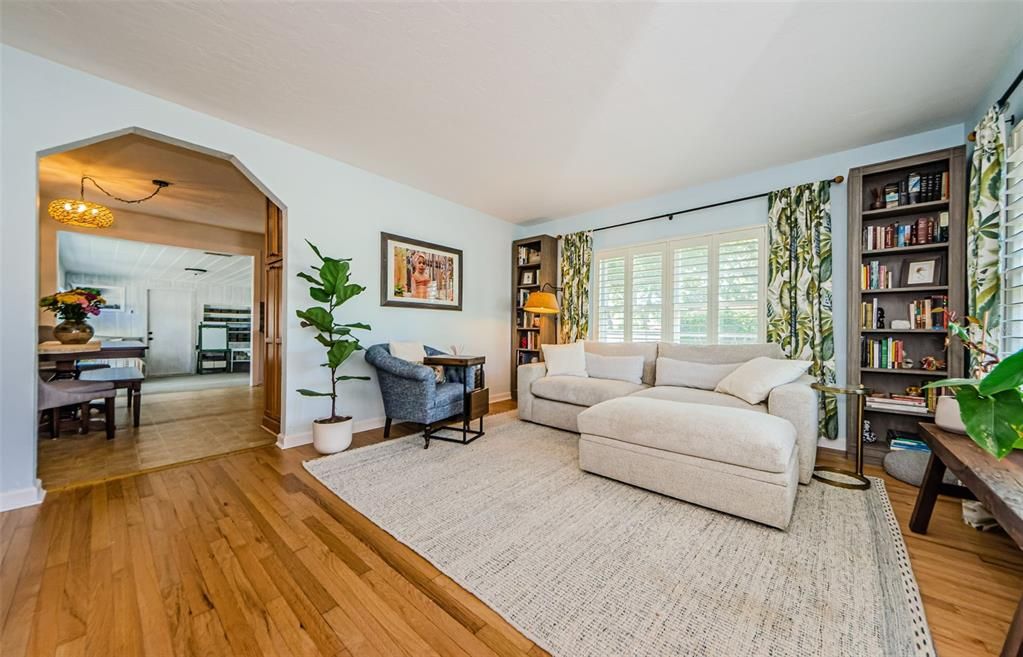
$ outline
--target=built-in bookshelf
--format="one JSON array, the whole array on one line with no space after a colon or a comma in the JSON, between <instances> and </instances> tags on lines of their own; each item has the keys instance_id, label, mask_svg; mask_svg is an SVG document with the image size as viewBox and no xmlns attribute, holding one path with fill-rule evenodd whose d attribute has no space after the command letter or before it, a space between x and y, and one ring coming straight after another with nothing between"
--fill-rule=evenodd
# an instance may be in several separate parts
<instances>
[{"instance_id":1,"label":"built-in bookshelf","mask_svg":"<svg viewBox=\"0 0 1023 657\"><path fill-rule=\"evenodd\" d=\"M512 375L511 388L513 399L517 399L517 366L523 364L543 361L543 355L540 348L542 344L553 344L557 342L557 315L543 315L526 312L522 307L531 292L538 291L546 284L557 286L558 243L555 237L546 234L514 241L512 245L512 307L511 364Z\"/></svg>"},{"instance_id":2,"label":"built-in bookshelf","mask_svg":"<svg viewBox=\"0 0 1023 657\"><path fill-rule=\"evenodd\" d=\"M889 439L918 433L917 423L932 418L937 393L916 390L929 381L951 376L962 376L964 362L962 346L956 342L945 348L949 309L962 316L965 309L964 247L965 243L966 185L965 148L959 147L851 169L848 178L849 324L848 357L849 379L873 390L874 395L865 399L864 419L877 441L864 444L864 461L877 464L889 450ZM858 431L856 412L848 412L847 455L856 457Z\"/></svg>"}]
</instances>

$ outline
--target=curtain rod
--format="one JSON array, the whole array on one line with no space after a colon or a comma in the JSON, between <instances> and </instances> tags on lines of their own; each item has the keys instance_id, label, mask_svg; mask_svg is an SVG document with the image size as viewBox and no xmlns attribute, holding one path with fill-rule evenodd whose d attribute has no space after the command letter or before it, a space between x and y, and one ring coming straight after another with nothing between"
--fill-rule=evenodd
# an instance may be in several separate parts
<instances>
[{"instance_id":1,"label":"curtain rod","mask_svg":"<svg viewBox=\"0 0 1023 657\"><path fill-rule=\"evenodd\" d=\"M1007 107L1009 99L1013 93L1023 80L1023 69L1019 73L1003 94L998 100L995 105L1000 108ZM971 131L967 138L971 142L976 142L976 131ZM1016 123L1014 115L1010 115L1007 120L1007 123L1012 124Z\"/></svg>"},{"instance_id":2,"label":"curtain rod","mask_svg":"<svg viewBox=\"0 0 1023 657\"><path fill-rule=\"evenodd\" d=\"M756 194L747 196L686 209L616 224L595 228L590 232L597 232L631 225L666 218L672 221L675 216L693 212L736 203L751 200L768 196L770 192ZM828 181L832 183L839 184L844 181L844 176L838 175Z\"/></svg>"}]
</instances>

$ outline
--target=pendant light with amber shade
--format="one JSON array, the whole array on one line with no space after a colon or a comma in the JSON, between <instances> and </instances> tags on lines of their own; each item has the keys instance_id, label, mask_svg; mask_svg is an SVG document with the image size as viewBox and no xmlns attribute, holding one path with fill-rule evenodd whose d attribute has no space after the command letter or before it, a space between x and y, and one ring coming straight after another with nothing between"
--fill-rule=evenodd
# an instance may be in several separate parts
<instances>
[{"instance_id":1,"label":"pendant light with amber shade","mask_svg":"<svg viewBox=\"0 0 1023 657\"><path fill-rule=\"evenodd\" d=\"M114 216L111 210L102 204L84 200L84 184L87 179L105 195L123 203L135 204L144 202L156 196L162 189L172 184L162 180L151 180L156 187L152 193L145 197L138 199L125 199L114 196L101 187L97 181L89 176L82 176L80 183L80 194L79 199L63 198L54 199L48 206L48 214L55 220L62 223L75 226L91 228L107 228L113 225Z\"/></svg>"}]
</instances>

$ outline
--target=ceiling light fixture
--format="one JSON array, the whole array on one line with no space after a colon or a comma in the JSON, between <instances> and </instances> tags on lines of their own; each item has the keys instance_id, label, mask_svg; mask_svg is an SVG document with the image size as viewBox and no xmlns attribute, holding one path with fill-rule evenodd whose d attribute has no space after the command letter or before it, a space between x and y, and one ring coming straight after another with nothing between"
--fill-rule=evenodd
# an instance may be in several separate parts
<instances>
[{"instance_id":1,"label":"ceiling light fixture","mask_svg":"<svg viewBox=\"0 0 1023 657\"><path fill-rule=\"evenodd\" d=\"M53 201L48 205L48 212L51 217L59 222L71 225L92 228L107 228L113 224L114 216L110 209L103 205L84 200L84 184L87 179L105 195L113 199L124 203L135 204L144 202L156 196L162 189L172 184L162 180L151 180L156 187L152 193L145 197L138 199L125 199L114 196L101 187L96 180L88 176L82 176L80 183L80 199L60 198Z\"/></svg>"},{"instance_id":2,"label":"ceiling light fixture","mask_svg":"<svg viewBox=\"0 0 1023 657\"><path fill-rule=\"evenodd\" d=\"M196 276L207 273L208 269L193 267L185 267L184 270L192 273Z\"/></svg>"}]
</instances>

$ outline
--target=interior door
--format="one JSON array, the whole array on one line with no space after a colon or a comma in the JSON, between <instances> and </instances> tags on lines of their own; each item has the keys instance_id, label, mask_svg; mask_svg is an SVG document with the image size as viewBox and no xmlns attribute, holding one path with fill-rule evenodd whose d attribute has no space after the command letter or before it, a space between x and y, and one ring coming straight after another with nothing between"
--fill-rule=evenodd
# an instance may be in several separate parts
<instances>
[{"instance_id":1,"label":"interior door","mask_svg":"<svg viewBox=\"0 0 1023 657\"><path fill-rule=\"evenodd\" d=\"M159 289L149 289L148 294L147 315L148 329L147 376L164 376L178 374L190 374L193 370L193 292L189 290Z\"/></svg>"}]
</instances>

